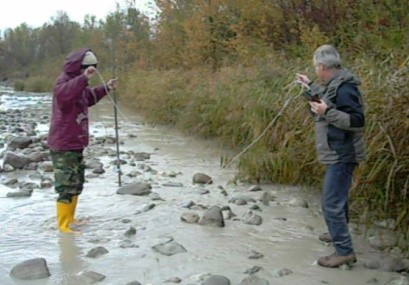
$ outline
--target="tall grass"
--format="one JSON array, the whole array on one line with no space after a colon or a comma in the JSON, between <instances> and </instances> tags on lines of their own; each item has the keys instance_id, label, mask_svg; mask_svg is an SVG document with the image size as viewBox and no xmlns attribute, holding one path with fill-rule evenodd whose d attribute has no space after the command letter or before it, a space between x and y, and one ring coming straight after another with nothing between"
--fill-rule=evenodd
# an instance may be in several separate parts
<instances>
[{"instance_id":1,"label":"tall grass","mask_svg":"<svg viewBox=\"0 0 409 285\"><path fill-rule=\"evenodd\" d=\"M367 127L366 131L367 151L367 159L360 172L359 183L353 195L354 204L352 208L358 214L363 210L369 212L373 215L372 219L377 219L389 217L394 217L401 229L407 231L409 223L409 206L408 202L409 176L409 149L408 145L409 139L409 83L407 79L409 75L409 57L403 58L396 57L392 54L375 67L373 59L369 59L358 62L356 68L363 80L363 89L366 96L366 107Z\"/></svg>"},{"instance_id":2,"label":"tall grass","mask_svg":"<svg viewBox=\"0 0 409 285\"><path fill-rule=\"evenodd\" d=\"M25 91L32 92L36 92L40 93L45 92L51 92L53 83L49 78L42 77L40 76L35 76L37 77L32 77L28 78L25 82Z\"/></svg>"},{"instance_id":3,"label":"tall grass","mask_svg":"<svg viewBox=\"0 0 409 285\"><path fill-rule=\"evenodd\" d=\"M226 145L240 151L260 135L290 96L292 100L280 118L254 146L240 157L239 166L241 175L256 181L272 181L284 183L317 183L320 179L321 167L317 164L314 149L313 125L304 99L300 94L300 89L290 86L298 69L290 66L280 66L272 61L253 68L235 67L227 67L213 73L205 69L170 71L137 71L130 77L122 99L132 104L152 122L157 123L174 124L189 133L207 137L217 136L223 140Z\"/></svg>"},{"instance_id":4,"label":"tall grass","mask_svg":"<svg viewBox=\"0 0 409 285\"><path fill-rule=\"evenodd\" d=\"M313 72L307 65L294 61L283 60L279 61L267 61L251 67L236 66L223 68L214 73L207 69L151 71L137 70L129 77L121 100L126 100L146 116L150 122L175 125L188 133L208 137L219 137L225 144L238 152L251 143L258 137L282 108L289 96L293 96L288 106L275 123L257 143L240 157L238 165L241 177L254 181L270 181L280 183L295 183L319 188L322 180L323 169L316 159L313 124L305 100L300 94L300 90L291 85L296 72ZM369 58L351 61L349 66L362 80L361 90L364 95L366 108L366 131L367 159L356 172L351 200L351 212L356 218L364 212L369 213L368 219L395 218L400 229L407 229L409 218L408 210L409 164L409 107L408 58L401 58L391 55L382 62L375 65L375 59Z\"/></svg>"}]
</instances>

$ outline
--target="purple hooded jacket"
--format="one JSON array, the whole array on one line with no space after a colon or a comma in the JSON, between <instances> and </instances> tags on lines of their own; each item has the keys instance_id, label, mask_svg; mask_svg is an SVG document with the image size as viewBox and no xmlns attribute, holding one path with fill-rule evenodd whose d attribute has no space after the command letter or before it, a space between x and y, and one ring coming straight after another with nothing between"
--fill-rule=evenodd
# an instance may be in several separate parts
<instances>
[{"instance_id":1,"label":"purple hooded jacket","mask_svg":"<svg viewBox=\"0 0 409 285\"><path fill-rule=\"evenodd\" d=\"M63 71L56 81L53 90L52 111L50 123L50 128L48 136L48 145L51 150L63 151L72 150L82 150L87 146L89 141L88 118L88 108L96 103L106 95L106 91L104 85L94 88L88 88L88 78L81 72L81 64L86 52L91 49L86 48L82 48L73 52L66 58Z\"/></svg>"}]
</instances>

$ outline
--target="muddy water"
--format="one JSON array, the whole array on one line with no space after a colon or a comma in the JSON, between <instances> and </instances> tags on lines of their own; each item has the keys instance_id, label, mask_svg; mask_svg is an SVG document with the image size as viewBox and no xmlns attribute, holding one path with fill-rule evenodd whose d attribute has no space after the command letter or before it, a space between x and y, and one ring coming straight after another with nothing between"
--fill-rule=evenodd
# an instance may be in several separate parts
<instances>
[{"instance_id":1,"label":"muddy water","mask_svg":"<svg viewBox=\"0 0 409 285\"><path fill-rule=\"evenodd\" d=\"M88 218L89 224L78 228L83 235L73 236L59 234L55 229L55 195L52 189L36 189L30 198L9 199L4 191L0 191L0 284L81 284L77 276L80 272L90 270L103 274L107 277L99 284L123 284L137 280L143 284L162 284L165 280L176 276L182 279L181 284L200 284L199 278L207 273L223 275L229 278L233 284L237 284L247 276L244 271L254 266L263 267L256 275L268 280L272 284L349 284L353 285L366 284L375 277L382 285L395 274L365 269L362 261L371 250L358 237L354 237L360 262L351 270L327 269L315 265L315 261L319 256L332 253L332 248L317 241L317 235L326 229L319 211L319 198L317 194L307 194L298 187L281 185L260 185L264 191L271 191L278 198L268 206L258 203L262 211L254 211L264 219L260 226L244 224L239 218L249 210L250 205L238 206L228 202L231 197L244 194L257 199L261 192L248 192L249 185L236 185L229 183L234 178L235 170L220 168L220 156L227 153L216 141L204 140L186 136L171 128L145 125L141 119L121 105L122 114L127 118L120 118L121 158L129 161L128 151L152 153L151 158L143 163L158 172L146 172L135 178L122 176L123 183L146 181L152 184L153 190L164 200L154 201L148 197L117 195L117 174L114 167L108 163L116 158L101 156L106 172L97 178L88 178L84 191L79 200L77 213L80 218ZM182 206L189 201L208 206L219 205L228 205L237 216L238 220L226 220L225 228L212 228L180 222L180 215L188 210ZM51 273L50 278L34 281L11 280L9 273L12 267L22 261L37 257L45 258ZM95 136L114 135L111 102L105 99L98 106L94 107L91 116L91 133ZM154 251L151 247L170 238L183 245L188 252L166 257ZM40 103L33 97L29 100L13 100L12 94L2 98L3 106L23 107L44 106L44 113L49 113L49 100ZM198 172L205 172L213 178L214 184L204 187L211 193L204 195L199 194L200 187L192 184L192 176ZM309 209L288 206L288 201L295 196L306 198L310 205ZM121 244L127 239L124 234L131 226L137 229L136 235L130 238L135 248L121 248ZM104 246L110 253L97 258L86 257L87 252L98 246ZM12 176L27 179L28 171L17 171L13 173L0 173L3 178ZM247 254L252 249L264 254L263 258L256 260L248 259ZM289 268L293 273L283 277L276 277L276 271L283 268ZM139 168L128 164L121 166L124 175ZM184 187L169 187L161 185L167 182L182 182ZM136 214L146 204L156 204L152 210ZM221 194L220 185L227 191L228 197ZM165 176L169 172L179 173L176 177ZM39 125L39 129L45 133L48 127ZM203 211L195 211L201 216Z\"/></svg>"}]
</instances>

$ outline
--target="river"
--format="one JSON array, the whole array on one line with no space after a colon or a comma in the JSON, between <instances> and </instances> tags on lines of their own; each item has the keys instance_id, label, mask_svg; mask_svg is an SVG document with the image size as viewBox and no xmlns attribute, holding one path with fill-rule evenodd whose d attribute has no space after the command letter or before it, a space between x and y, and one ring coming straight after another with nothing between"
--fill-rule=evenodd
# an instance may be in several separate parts
<instances>
[{"instance_id":1,"label":"river","mask_svg":"<svg viewBox=\"0 0 409 285\"><path fill-rule=\"evenodd\" d=\"M107 276L99 284L125 284L137 280L142 284L161 284L173 277L181 278L180 284L200 284L207 274L222 275L230 279L231 284L237 284L250 274L243 273L254 266L262 268L256 275L267 280L272 284L311 285L325 284L338 285L383 284L398 274L366 269L362 261L373 251L360 236L353 236L359 261L351 270L327 269L316 265L316 258L332 253L332 248L319 242L316 237L326 229L320 212L319 193L306 192L298 186L266 184L260 185L262 191L252 192L247 190L253 185L244 183L233 183L237 169L220 167L220 157L229 152L215 140L207 140L185 135L171 127L146 125L141 117L120 104L119 127L121 158L129 162L121 166L123 184L143 181L152 184L152 190L163 199L157 200L149 196L117 195L118 184L116 168L108 163L116 158L105 154L99 156L106 172L95 177L87 178L84 191L78 202L77 216L88 219L88 224L80 227L81 235L69 235L57 233L55 226L55 201L56 195L51 187L35 189L31 197L19 198L6 198L6 192L0 190L0 285L21 284L40 285L51 284L83 284L78 277L81 272L94 271ZM180 216L189 210L184 207L189 201L209 207L214 205L229 206L236 215L233 219L225 220L225 227L220 228L208 227L182 222ZM50 114L50 94L16 94L11 90L2 89L1 110L18 109L24 111L34 108L44 116ZM114 136L113 106L109 100L105 99L92 109L90 119L91 134L96 137ZM10 278L10 271L17 263L36 257L45 257L51 276L46 279L27 281ZM153 250L152 246L172 238L183 245L188 252L165 256ZM277 199L266 206L259 202L240 205L228 202L232 197L243 195L257 199L263 191L273 194ZM255 203L261 209L252 211L263 218L261 226L244 224L241 218ZM22 181L35 181L29 175L34 171L19 170L0 174L2 181L15 177ZM197 172L207 173L213 180L213 184L201 186L192 183L192 176ZM151 154L150 159L134 164L130 163L133 152L145 152ZM110 252L97 258L86 257L87 252L98 246L102 246ZM290 201L295 197L303 199L309 203L309 208L290 206ZM257 259L248 259L248 252L252 250L262 253L264 257ZM36 130L38 134L47 133L48 124L38 123ZM284 268L291 270L290 274L278 278L277 271ZM136 228L136 235L129 237L123 235L131 227ZM149 211L141 211L144 206L155 204ZM139 170L140 175L131 178L128 174ZM168 182L179 183L181 187L166 186ZM108 146L115 151L115 144ZM204 211L194 210L199 215ZM122 246L127 242L133 246Z\"/></svg>"}]
</instances>

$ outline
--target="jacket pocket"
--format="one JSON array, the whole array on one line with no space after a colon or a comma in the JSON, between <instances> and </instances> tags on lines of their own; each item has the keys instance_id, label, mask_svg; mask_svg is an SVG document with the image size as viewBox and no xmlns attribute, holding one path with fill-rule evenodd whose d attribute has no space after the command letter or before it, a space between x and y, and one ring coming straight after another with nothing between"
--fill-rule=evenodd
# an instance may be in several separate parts
<instances>
[{"instance_id":1,"label":"jacket pocket","mask_svg":"<svg viewBox=\"0 0 409 285\"><path fill-rule=\"evenodd\" d=\"M334 126L330 124L328 125L327 138L327 139L329 147L333 150L336 150L342 147L345 142L346 138L346 131L345 131Z\"/></svg>"}]
</instances>

